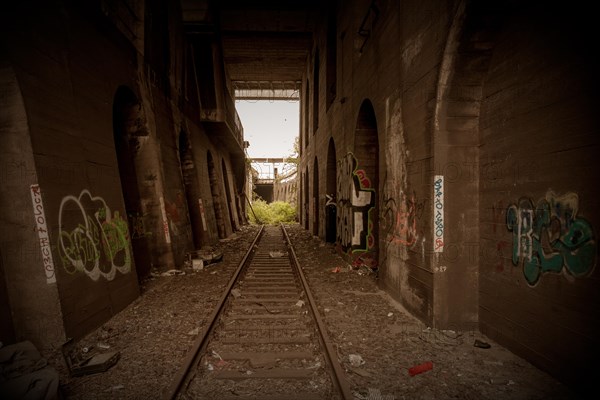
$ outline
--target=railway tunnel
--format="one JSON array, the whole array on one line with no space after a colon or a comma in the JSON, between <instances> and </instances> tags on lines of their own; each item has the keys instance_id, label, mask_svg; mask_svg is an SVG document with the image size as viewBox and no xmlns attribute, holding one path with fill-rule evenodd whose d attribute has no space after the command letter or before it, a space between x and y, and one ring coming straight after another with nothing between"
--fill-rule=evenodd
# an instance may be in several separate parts
<instances>
[{"instance_id":1,"label":"railway tunnel","mask_svg":"<svg viewBox=\"0 0 600 400\"><path fill-rule=\"evenodd\" d=\"M184 271L190 253L248 235L249 174L243 125L235 109L235 99L270 100L295 98L299 103L299 159L284 197L297 205L299 237L317 251L329 249L354 271L366 271L378 288L423 326L441 332L476 332L578 392L593 390L600 347L597 232L600 220L597 198L599 135L595 112L598 87L593 12L585 6L517 2L352 0L344 1L134 0L16 2L3 6L0 46L0 291L1 339L4 345L28 339L40 349L57 349L69 338L80 340L143 301L146 283L167 271Z\"/></svg>"}]
</instances>

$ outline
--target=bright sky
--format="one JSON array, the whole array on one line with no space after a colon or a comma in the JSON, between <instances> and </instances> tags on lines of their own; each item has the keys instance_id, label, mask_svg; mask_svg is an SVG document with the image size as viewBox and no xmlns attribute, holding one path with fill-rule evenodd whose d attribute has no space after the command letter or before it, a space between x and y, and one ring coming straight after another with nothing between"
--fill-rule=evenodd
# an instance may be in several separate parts
<instances>
[{"instance_id":1,"label":"bright sky","mask_svg":"<svg viewBox=\"0 0 600 400\"><path fill-rule=\"evenodd\" d=\"M250 158L274 157L279 158L288 156L292 154L295 137L299 135L299 101L268 101L264 100L256 101L236 101L236 108L244 129L244 140L249 141L250 145L247 151Z\"/></svg>"}]
</instances>

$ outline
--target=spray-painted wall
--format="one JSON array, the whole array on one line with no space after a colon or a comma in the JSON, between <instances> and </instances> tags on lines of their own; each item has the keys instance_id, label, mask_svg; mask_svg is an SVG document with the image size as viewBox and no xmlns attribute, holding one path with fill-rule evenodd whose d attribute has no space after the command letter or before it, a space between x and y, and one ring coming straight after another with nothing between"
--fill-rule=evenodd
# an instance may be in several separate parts
<instances>
[{"instance_id":1,"label":"spray-painted wall","mask_svg":"<svg viewBox=\"0 0 600 400\"><path fill-rule=\"evenodd\" d=\"M588 13L551 7L537 8L517 4L465 2L392 2L355 0L337 9L333 21L324 9L303 83L303 98L300 171L306 171L302 179L303 222L309 231L314 230L314 214L327 215L326 206L333 204L326 177L331 166L328 143L335 141L337 237L335 242L343 253L368 246L372 233L380 284L418 317L437 328L463 330L478 329L563 379L583 388L590 380L600 323L594 310L599 304L596 263L598 259L597 230L600 219L594 201L596 194L598 142L594 95L599 87L589 49L593 47L590 21L578 21ZM359 149L372 149L378 166L377 185L362 169ZM359 131L364 101L372 103L376 132L369 137ZM305 205L313 192L320 194L316 210ZM317 188L313 187L314 159L320 160ZM377 138L376 145L363 146L367 137ZM371 220L363 215L372 207L377 210ZM335 46L331 46L331 23L335 25ZM326 240L328 232L321 224L318 234ZM335 64L327 51L335 47Z\"/></svg>"},{"instance_id":2,"label":"spray-painted wall","mask_svg":"<svg viewBox=\"0 0 600 400\"><path fill-rule=\"evenodd\" d=\"M591 31L592 21L574 10L551 8L514 10L498 23L493 51L483 83L483 99L479 126L481 142L480 165L480 187L481 243L479 319L482 331L544 368L557 374L580 390L595 387L593 376L600 348L596 339L599 333L600 321L597 311L600 301L597 267L598 259L597 231L600 220L595 183L600 179L597 159L600 142L598 135L599 124L595 114L598 85L597 70L588 50L594 43Z\"/></svg>"},{"instance_id":3,"label":"spray-painted wall","mask_svg":"<svg viewBox=\"0 0 600 400\"><path fill-rule=\"evenodd\" d=\"M206 159L209 149L218 160L220 184L225 192L221 164L231 168L230 151L212 142L198 120L198 110L179 106L187 103L178 95L189 90L181 90L185 43L177 3L169 3L162 14L153 9L130 20L135 25L128 29L102 13L99 4L77 5L60 8L48 3L34 12L18 5L9 11L10 18L3 22L1 73L4 104L0 112L2 122L2 185L2 216L0 223L1 263L16 340L29 339L41 348L59 346L66 337L80 337L116 314L139 295L138 281L151 271L181 268L188 252L203 245L214 244L218 237ZM137 38L122 36L122 31L137 32L144 27L144 17L155 18L142 44ZM190 149L187 158L181 155L179 137L181 131L189 132ZM225 236L240 223L235 208L227 222ZM184 177L184 167L194 163L195 173ZM189 194L184 178L195 183L196 190ZM154 50L139 53L145 45L155 45ZM190 219L192 208L201 218Z\"/></svg>"}]
</instances>

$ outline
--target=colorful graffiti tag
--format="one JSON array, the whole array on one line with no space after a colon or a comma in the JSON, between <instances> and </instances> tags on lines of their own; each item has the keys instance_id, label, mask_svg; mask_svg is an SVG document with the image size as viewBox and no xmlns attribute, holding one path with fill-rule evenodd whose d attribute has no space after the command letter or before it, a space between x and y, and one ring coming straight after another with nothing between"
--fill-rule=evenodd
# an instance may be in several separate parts
<instances>
[{"instance_id":1,"label":"colorful graffiti tag","mask_svg":"<svg viewBox=\"0 0 600 400\"><path fill-rule=\"evenodd\" d=\"M131 271L131 251L127 223L116 211L113 215L103 198L94 196L87 190L83 190L78 197L71 195L64 197L60 205L58 218L59 226L58 252L64 268L67 273L83 272L96 282L101 276L110 281L114 279L117 271L124 274Z\"/></svg>"},{"instance_id":2,"label":"colorful graffiti tag","mask_svg":"<svg viewBox=\"0 0 600 400\"><path fill-rule=\"evenodd\" d=\"M578 196L573 192L558 196L550 190L544 198L538 201L535 207L532 200L528 198L521 198L517 204L511 205L507 208L506 218L507 229L513 233L512 261L515 266L522 262L524 276L529 285L535 285L543 274L550 272L558 273L565 272L576 279L589 275L595 266L596 258L596 244L593 229L590 223L583 218L578 216Z\"/></svg>"},{"instance_id":3,"label":"colorful graffiti tag","mask_svg":"<svg viewBox=\"0 0 600 400\"><path fill-rule=\"evenodd\" d=\"M375 206L375 191L365 171L358 168L357 161L352 153L349 153L338 162L337 173L337 191L338 195L337 206L337 240L344 252L367 251L374 247L373 224L370 215Z\"/></svg>"},{"instance_id":4,"label":"colorful graffiti tag","mask_svg":"<svg viewBox=\"0 0 600 400\"><path fill-rule=\"evenodd\" d=\"M418 237L417 226L417 221L423 213L424 207L424 202L417 202L414 192L409 199L400 191L400 201L392 197L385 200L384 205L385 209L382 218L382 229L386 232L389 242L410 247L414 246L417 242Z\"/></svg>"}]
</instances>

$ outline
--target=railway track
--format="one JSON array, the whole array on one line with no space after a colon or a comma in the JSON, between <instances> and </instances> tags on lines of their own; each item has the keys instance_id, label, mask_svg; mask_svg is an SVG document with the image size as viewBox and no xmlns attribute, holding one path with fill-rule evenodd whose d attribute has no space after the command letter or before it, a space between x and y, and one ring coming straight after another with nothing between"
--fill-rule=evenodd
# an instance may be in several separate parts
<instances>
[{"instance_id":1,"label":"railway track","mask_svg":"<svg viewBox=\"0 0 600 400\"><path fill-rule=\"evenodd\" d=\"M235 272L203 333L199 336L185 362L163 398L170 399L193 399L284 400L351 399L352 395L313 298L286 231L282 226L263 226L260 230L246 255Z\"/></svg>"}]
</instances>

